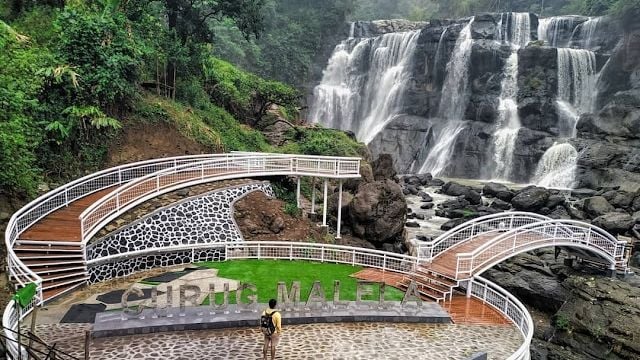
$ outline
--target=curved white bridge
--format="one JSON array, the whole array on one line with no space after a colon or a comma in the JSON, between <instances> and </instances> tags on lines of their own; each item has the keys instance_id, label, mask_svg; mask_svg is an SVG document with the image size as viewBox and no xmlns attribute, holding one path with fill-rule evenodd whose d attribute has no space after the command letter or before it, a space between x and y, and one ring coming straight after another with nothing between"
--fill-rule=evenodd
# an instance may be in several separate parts
<instances>
[{"instance_id":1,"label":"curved white bridge","mask_svg":"<svg viewBox=\"0 0 640 360\"><path fill-rule=\"evenodd\" d=\"M116 217L139 204L161 194L192 185L225 179L280 175L324 177L324 224L326 220L327 179L359 178L359 158L348 158L276 154L232 153L168 158L140 162L116 167L92 174L51 191L28 204L12 216L5 234L10 279L19 287L34 282L39 290L31 304L24 309L18 309L14 302L10 303L3 314L3 325L9 329L16 329L19 318L25 317L33 307L86 283L87 275L86 244L99 230ZM302 243L215 243L191 247L224 249L224 258L245 257L303 259L356 264L406 274L407 278L417 281L421 292L437 301L446 301L457 287L465 288L468 295L482 299L509 318L521 331L525 339L522 346L510 359L528 359L533 326L530 316L520 302L498 286L480 277L481 273L495 264L519 253L547 246L566 246L586 249L601 257L610 270L628 272L626 243L589 224L566 220L554 220L532 213L511 212L477 218L448 231L434 241L420 245L414 257L366 249ZM145 252L121 254L89 262L117 261L122 257L144 255ZM18 349L15 343L8 342L9 351L15 355ZM185 250L183 245L161 250L165 252ZM6 331L8 338L15 338L13 333ZM257 253L246 249L257 248Z\"/></svg>"}]
</instances>

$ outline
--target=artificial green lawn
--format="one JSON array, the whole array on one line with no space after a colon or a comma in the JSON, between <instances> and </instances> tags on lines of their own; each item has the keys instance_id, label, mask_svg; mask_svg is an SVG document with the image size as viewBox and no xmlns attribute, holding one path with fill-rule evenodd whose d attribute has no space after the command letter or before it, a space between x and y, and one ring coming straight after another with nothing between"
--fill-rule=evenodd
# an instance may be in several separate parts
<instances>
[{"instance_id":1,"label":"artificial green lawn","mask_svg":"<svg viewBox=\"0 0 640 360\"><path fill-rule=\"evenodd\" d=\"M292 281L300 281L300 296L301 302L305 302L311 290L314 281L320 281L325 294L325 298L329 301L333 301L334 280L340 280L340 300L347 300L354 301L356 297L356 287L357 279L348 276L363 269L364 267L339 264L333 264L302 261L276 260L235 260L223 262L203 262L195 264L201 267L219 269L218 276L256 285L259 303L266 303L269 299L277 297L277 283L281 281L285 282L290 292ZM404 293L397 289L387 286L385 290L385 300L396 301L403 299ZM378 286L373 286L373 294L363 299L378 301ZM219 292L216 296L216 303L222 303L223 295ZM230 292L229 303L235 303L235 292ZM247 296L254 292L244 291L242 296L245 302ZM203 306L209 304L208 296L203 303Z\"/></svg>"}]
</instances>

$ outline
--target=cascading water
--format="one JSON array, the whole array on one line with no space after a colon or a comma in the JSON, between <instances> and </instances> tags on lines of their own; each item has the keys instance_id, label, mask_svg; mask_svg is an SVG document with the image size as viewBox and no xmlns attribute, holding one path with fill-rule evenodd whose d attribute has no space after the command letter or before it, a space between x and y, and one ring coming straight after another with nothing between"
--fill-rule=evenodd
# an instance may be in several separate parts
<instances>
[{"instance_id":1,"label":"cascading water","mask_svg":"<svg viewBox=\"0 0 640 360\"><path fill-rule=\"evenodd\" d=\"M461 133L465 126L462 121L469 98L468 85L469 60L473 44L473 40L471 34L472 18L459 33L452 55L446 67L446 75L443 86L438 111L438 116L446 120L441 128L437 129L433 138L436 142L432 146L426 158L419 171L421 173L428 172L435 176L442 174L446 169L455 145L457 136Z\"/></svg>"},{"instance_id":2,"label":"cascading water","mask_svg":"<svg viewBox=\"0 0 640 360\"><path fill-rule=\"evenodd\" d=\"M573 31L570 43L572 47L577 47L585 49L592 49L595 45L593 40L596 33L597 28L601 20L600 16L594 18L590 18L586 21L578 25Z\"/></svg>"},{"instance_id":3,"label":"cascading water","mask_svg":"<svg viewBox=\"0 0 640 360\"><path fill-rule=\"evenodd\" d=\"M558 63L558 95L556 102L559 120L559 136L566 138L572 138L576 136L576 124L581 114L593 111L595 102L596 64L595 54L588 50L579 49L559 48L557 57ZM539 186L569 188L574 186L578 155L576 150L568 143L556 143L546 151L539 163L534 180Z\"/></svg>"},{"instance_id":4,"label":"cascading water","mask_svg":"<svg viewBox=\"0 0 640 360\"><path fill-rule=\"evenodd\" d=\"M560 129L570 130L559 135L566 137L575 137L576 133L575 127L579 116L584 113L592 112L595 104L596 91L595 87L596 81L596 60L595 53L588 50L563 48L558 50L558 96L556 105L559 111L560 123Z\"/></svg>"},{"instance_id":5,"label":"cascading water","mask_svg":"<svg viewBox=\"0 0 640 360\"><path fill-rule=\"evenodd\" d=\"M445 36L448 30L448 27L445 27L442 32L440 36L438 44L434 58L434 61L432 69L432 78L434 83L438 84L440 79L437 74L441 73L438 71L442 56L444 42Z\"/></svg>"},{"instance_id":6,"label":"cascading water","mask_svg":"<svg viewBox=\"0 0 640 360\"><path fill-rule=\"evenodd\" d=\"M539 40L543 40L547 46L556 47L566 47L570 44L571 35L577 25L577 18L573 16L557 16L559 17L554 17L539 19L537 31Z\"/></svg>"},{"instance_id":7,"label":"cascading water","mask_svg":"<svg viewBox=\"0 0 640 360\"><path fill-rule=\"evenodd\" d=\"M501 27L506 14L508 31L501 32L501 41L511 43L511 54L506 62L499 101L499 118L496 130L493 135L494 143L494 155L495 167L491 178L504 180L508 180L513 166L513 157L518 133L521 126L518 114L517 98L518 56L518 49L530 42L530 17L528 13L508 13L501 16Z\"/></svg>"},{"instance_id":8,"label":"cascading water","mask_svg":"<svg viewBox=\"0 0 640 360\"><path fill-rule=\"evenodd\" d=\"M518 114L518 108L516 100L517 92L517 78L518 58L516 49L510 56L505 67L505 76L502 82L502 88L499 103L499 121L497 125L497 130L493 133L494 143L494 160L496 164L492 178L508 180L512 167L515 144L519 130L521 126Z\"/></svg>"},{"instance_id":9,"label":"cascading water","mask_svg":"<svg viewBox=\"0 0 640 360\"><path fill-rule=\"evenodd\" d=\"M510 43L514 46L521 47L525 46L531 41L531 21L529 13L516 13L513 12L509 13L502 13L499 24L499 40Z\"/></svg>"},{"instance_id":10,"label":"cascading water","mask_svg":"<svg viewBox=\"0 0 640 360\"><path fill-rule=\"evenodd\" d=\"M555 143L544 154L538 165L534 179L535 183L540 186L555 188L571 188L575 187L575 176L577 165L578 153L574 147L568 143Z\"/></svg>"},{"instance_id":11,"label":"cascading water","mask_svg":"<svg viewBox=\"0 0 640 360\"><path fill-rule=\"evenodd\" d=\"M419 31L386 34L374 38L345 40L335 48L321 82L314 90L314 102L311 108L310 116L314 121L319 122L328 127L354 131L359 140L368 143L392 120L401 106L410 75L411 65ZM358 69L368 68L367 74L360 74Z\"/></svg>"}]
</instances>

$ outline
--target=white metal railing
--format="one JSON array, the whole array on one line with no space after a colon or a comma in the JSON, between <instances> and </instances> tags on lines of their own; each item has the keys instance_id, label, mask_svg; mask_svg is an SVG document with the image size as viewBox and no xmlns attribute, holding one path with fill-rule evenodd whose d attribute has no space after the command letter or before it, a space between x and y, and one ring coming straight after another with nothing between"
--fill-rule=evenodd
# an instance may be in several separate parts
<instances>
[{"instance_id":1,"label":"white metal railing","mask_svg":"<svg viewBox=\"0 0 640 360\"><path fill-rule=\"evenodd\" d=\"M412 256L370 249L328 244L279 241L254 241L244 242L226 242L203 244L189 244L166 247L157 247L111 255L87 261L87 266L92 267L100 264L113 262L122 259L158 253L192 250L192 261L195 257L194 251L214 248L225 248L225 259L273 259L306 260L325 262L340 263L370 267L407 274L413 273L417 259Z\"/></svg>"},{"instance_id":2,"label":"white metal railing","mask_svg":"<svg viewBox=\"0 0 640 360\"><path fill-rule=\"evenodd\" d=\"M506 360L530 360L530 345L532 340L534 329L534 324L532 319L526 308L518 299L496 284L479 276L472 277L469 284L470 288L469 294L494 308L509 319L518 329L524 338L523 344Z\"/></svg>"},{"instance_id":3,"label":"white metal railing","mask_svg":"<svg viewBox=\"0 0 640 360\"><path fill-rule=\"evenodd\" d=\"M225 252L225 260L244 259L269 259L302 260L349 264L368 267L397 272L409 275L416 275L415 271L417 262L417 257L369 249L327 244L274 241L255 241L251 242L238 242L180 245L167 248L152 248L110 256L88 261L89 267L117 261L123 258L129 258L161 252L183 251L192 250L192 262L196 258L195 251L210 248L223 248ZM467 286L471 285L470 295L493 307L507 318L517 327L524 337L524 341L516 352L510 356L508 360L529 360L529 349L533 334L533 322L526 308L512 295L497 285L483 278L477 276L471 279Z\"/></svg>"},{"instance_id":4,"label":"white metal railing","mask_svg":"<svg viewBox=\"0 0 640 360\"><path fill-rule=\"evenodd\" d=\"M469 253L457 253L456 276L464 275L469 276L475 273L479 273L515 254L547 246L566 246L581 247L597 253L609 262L614 270L616 265L626 267L627 261L625 251L626 241L618 240L604 230L590 224L572 220L546 220L517 228L490 239L486 242Z\"/></svg>"},{"instance_id":5,"label":"white metal railing","mask_svg":"<svg viewBox=\"0 0 640 360\"><path fill-rule=\"evenodd\" d=\"M18 322L20 309L17 303L13 300L11 300L5 309L2 319L2 323L4 334L6 338L4 342L7 353L12 355L12 357L17 359L19 358L18 353L26 355L24 348L19 351L18 345L18 341L16 333L18 331L19 321ZM24 356L20 356L25 358Z\"/></svg>"},{"instance_id":6,"label":"white metal railing","mask_svg":"<svg viewBox=\"0 0 640 360\"><path fill-rule=\"evenodd\" d=\"M44 217L78 199L98 191L126 182L143 175L163 169L187 163L227 155L225 154L208 154L202 155L184 156L144 161L115 167L91 174L57 188L35 199L14 213L10 219L5 232L5 243L7 250L7 262L10 279L15 282L18 287L24 286L29 283L36 283L38 290L36 294L36 305L43 301L42 288L42 278L29 269L16 255L13 248L20 235L25 230ZM32 308L27 308L25 314L30 312Z\"/></svg>"},{"instance_id":7,"label":"white metal railing","mask_svg":"<svg viewBox=\"0 0 640 360\"><path fill-rule=\"evenodd\" d=\"M435 257L452 247L480 235L493 232L497 233L506 232L526 225L543 221L550 220L550 218L545 216L526 212L507 212L488 215L476 218L455 227L444 233L437 238L431 241L419 244L417 248L417 255L420 261L430 261Z\"/></svg>"},{"instance_id":8,"label":"white metal railing","mask_svg":"<svg viewBox=\"0 0 640 360\"><path fill-rule=\"evenodd\" d=\"M355 178L360 177L359 170L360 159L356 158L322 157L279 154L263 154L231 153L228 157L198 162L161 170L138 178L116 189L90 206L80 215L82 243L86 244L102 227L123 212L148 199L179 188L216 180L252 176L285 175L296 175L338 178Z\"/></svg>"}]
</instances>

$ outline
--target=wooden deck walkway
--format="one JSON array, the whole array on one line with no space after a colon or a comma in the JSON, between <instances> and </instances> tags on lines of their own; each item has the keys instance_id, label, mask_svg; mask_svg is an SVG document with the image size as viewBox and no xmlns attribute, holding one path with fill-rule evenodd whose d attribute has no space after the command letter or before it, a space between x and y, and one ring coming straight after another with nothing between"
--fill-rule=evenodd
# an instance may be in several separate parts
<instances>
[{"instance_id":1,"label":"wooden deck walkway","mask_svg":"<svg viewBox=\"0 0 640 360\"><path fill-rule=\"evenodd\" d=\"M72 202L67 207L63 207L46 216L33 225L20 235L19 239L24 240L58 242L80 242L82 238L80 221L79 217L82 212L92 204L115 189L115 186L92 194Z\"/></svg>"},{"instance_id":2,"label":"wooden deck walkway","mask_svg":"<svg viewBox=\"0 0 640 360\"><path fill-rule=\"evenodd\" d=\"M510 321L496 310L490 306L475 298L468 298L463 295L454 295L451 301L447 301L443 302L442 306L450 315L454 324L479 325L511 325ZM371 268L367 268L358 272L351 275L351 276L361 280L383 282L387 285L399 288L398 284L402 282L408 276L403 274Z\"/></svg>"}]
</instances>

